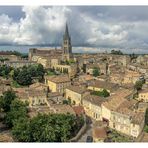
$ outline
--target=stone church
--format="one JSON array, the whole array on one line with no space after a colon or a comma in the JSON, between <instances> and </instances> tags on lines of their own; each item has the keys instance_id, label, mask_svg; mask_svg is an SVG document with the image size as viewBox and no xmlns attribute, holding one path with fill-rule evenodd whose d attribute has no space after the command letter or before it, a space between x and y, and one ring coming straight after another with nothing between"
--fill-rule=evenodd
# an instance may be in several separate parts
<instances>
[{"instance_id":1,"label":"stone church","mask_svg":"<svg viewBox=\"0 0 148 148\"><path fill-rule=\"evenodd\" d=\"M41 57L49 59L55 57L62 61L66 61L66 60L70 61L68 60L73 59L72 48L71 41L71 37L70 37L67 23L66 22L65 32L63 36L63 41L61 49L55 49L57 48L53 49L49 48L50 49L38 48L33 48L29 49L29 59L30 61L34 61L38 58L36 57Z\"/></svg>"}]
</instances>

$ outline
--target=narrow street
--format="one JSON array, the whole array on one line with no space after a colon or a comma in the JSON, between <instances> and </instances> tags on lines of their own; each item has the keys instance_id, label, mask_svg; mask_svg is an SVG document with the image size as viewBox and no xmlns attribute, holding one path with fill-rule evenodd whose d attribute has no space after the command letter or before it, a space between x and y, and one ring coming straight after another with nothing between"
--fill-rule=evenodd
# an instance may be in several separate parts
<instances>
[{"instance_id":1,"label":"narrow street","mask_svg":"<svg viewBox=\"0 0 148 148\"><path fill-rule=\"evenodd\" d=\"M78 141L79 142L86 142L87 136L92 136L92 124L93 126L92 122L91 124L86 125L88 126L86 131L81 137Z\"/></svg>"}]
</instances>

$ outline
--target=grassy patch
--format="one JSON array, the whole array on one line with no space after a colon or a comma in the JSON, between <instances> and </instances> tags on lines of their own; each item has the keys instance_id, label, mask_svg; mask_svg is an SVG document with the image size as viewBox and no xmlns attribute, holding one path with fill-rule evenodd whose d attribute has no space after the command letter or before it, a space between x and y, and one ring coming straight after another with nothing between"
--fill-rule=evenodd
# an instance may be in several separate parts
<instances>
[{"instance_id":1,"label":"grassy patch","mask_svg":"<svg viewBox=\"0 0 148 148\"><path fill-rule=\"evenodd\" d=\"M11 84L12 87L18 88L23 87L15 81L14 80Z\"/></svg>"},{"instance_id":2,"label":"grassy patch","mask_svg":"<svg viewBox=\"0 0 148 148\"><path fill-rule=\"evenodd\" d=\"M47 71L47 75L50 76L56 75L55 74L55 73L50 71Z\"/></svg>"},{"instance_id":3,"label":"grassy patch","mask_svg":"<svg viewBox=\"0 0 148 148\"><path fill-rule=\"evenodd\" d=\"M94 95L102 97L106 97L110 96L110 93L105 89L101 90L103 91L94 91L90 93L93 95Z\"/></svg>"}]
</instances>

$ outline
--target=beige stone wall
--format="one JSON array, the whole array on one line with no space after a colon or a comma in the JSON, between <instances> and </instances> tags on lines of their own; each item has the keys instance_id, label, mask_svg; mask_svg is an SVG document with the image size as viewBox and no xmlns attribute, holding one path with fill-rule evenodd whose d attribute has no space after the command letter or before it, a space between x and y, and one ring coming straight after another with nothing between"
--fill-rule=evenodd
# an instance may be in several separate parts
<instances>
[{"instance_id":1,"label":"beige stone wall","mask_svg":"<svg viewBox=\"0 0 148 148\"><path fill-rule=\"evenodd\" d=\"M72 104L74 101L75 103L75 105L81 105L82 103L82 95L73 91L72 91L68 89L66 89L66 99L69 99L67 98L71 99Z\"/></svg>"},{"instance_id":2,"label":"beige stone wall","mask_svg":"<svg viewBox=\"0 0 148 148\"><path fill-rule=\"evenodd\" d=\"M51 91L52 92L54 92L65 93L65 89L72 84L70 82L60 83L55 83L51 81L47 80L47 84L49 88Z\"/></svg>"},{"instance_id":3,"label":"beige stone wall","mask_svg":"<svg viewBox=\"0 0 148 148\"><path fill-rule=\"evenodd\" d=\"M83 100L83 105L86 115L90 116L92 118L97 121L101 121L102 119L102 111L100 106L92 104L92 103L86 100Z\"/></svg>"},{"instance_id":4,"label":"beige stone wall","mask_svg":"<svg viewBox=\"0 0 148 148\"><path fill-rule=\"evenodd\" d=\"M37 62L38 64L42 64L44 68L49 68L49 63L47 59L43 58L38 58Z\"/></svg>"},{"instance_id":5,"label":"beige stone wall","mask_svg":"<svg viewBox=\"0 0 148 148\"><path fill-rule=\"evenodd\" d=\"M35 96L33 97L29 97L29 106L36 106L37 105L46 104L46 99L48 99L44 96Z\"/></svg>"},{"instance_id":6,"label":"beige stone wall","mask_svg":"<svg viewBox=\"0 0 148 148\"><path fill-rule=\"evenodd\" d=\"M57 92L57 84L48 80L47 79L47 84L49 88L50 91L51 89L51 92Z\"/></svg>"},{"instance_id":7,"label":"beige stone wall","mask_svg":"<svg viewBox=\"0 0 148 148\"><path fill-rule=\"evenodd\" d=\"M10 60L8 61L15 61L20 60L20 57L19 57L15 55L0 55L0 57L7 58Z\"/></svg>"},{"instance_id":8,"label":"beige stone wall","mask_svg":"<svg viewBox=\"0 0 148 148\"><path fill-rule=\"evenodd\" d=\"M129 116L126 116L126 115L115 112L113 112L112 111L111 116L109 123L109 127L116 130L116 131L120 132L129 136L138 137L142 130L144 126L144 120L139 124L133 124L132 121Z\"/></svg>"},{"instance_id":9,"label":"beige stone wall","mask_svg":"<svg viewBox=\"0 0 148 148\"><path fill-rule=\"evenodd\" d=\"M131 123L130 118L129 116L125 116L125 115L114 112L111 113L111 118L109 124L110 127L118 131L127 135L130 135L131 130L130 127Z\"/></svg>"},{"instance_id":10,"label":"beige stone wall","mask_svg":"<svg viewBox=\"0 0 148 148\"><path fill-rule=\"evenodd\" d=\"M64 83L58 83L57 86L57 92L61 93L65 93L65 89L71 85L71 82L66 82Z\"/></svg>"},{"instance_id":11,"label":"beige stone wall","mask_svg":"<svg viewBox=\"0 0 148 148\"><path fill-rule=\"evenodd\" d=\"M64 72L65 68L68 72L68 74L70 77L74 77L75 76L77 72L77 68L75 64L75 66L73 65L74 66L68 65L54 65L55 70L56 69L60 69L58 70Z\"/></svg>"},{"instance_id":12,"label":"beige stone wall","mask_svg":"<svg viewBox=\"0 0 148 148\"><path fill-rule=\"evenodd\" d=\"M142 132L144 125L144 120L139 124L131 124L131 125L130 129L131 127L131 131L130 135L134 137L138 137L141 132Z\"/></svg>"},{"instance_id":13,"label":"beige stone wall","mask_svg":"<svg viewBox=\"0 0 148 148\"><path fill-rule=\"evenodd\" d=\"M111 116L111 111L103 105L101 105L102 111L102 118L104 118L108 120L110 120Z\"/></svg>"},{"instance_id":14,"label":"beige stone wall","mask_svg":"<svg viewBox=\"0 0 148 148\"><path fill-rule=\"evenodd\" d=\"M57 59L51 59L51 68L52 68L59 64L59 60Z\"/></svg>"},{"instance_id":15,"label":"beige stone wall","mask_svg":"<svg viewBox=\"0 0 148 148\"><path fill-rule=\"evenodd\" d=\"M148 102L148 92L144 92L146 93L139 93L137 100L145 102Z\"/></svg>"},{"instance_id":16,"label":"beige stone wall","mask_svg":"<svg viewBox=\"0 0 148 148\"><path fill-rule=\"evenodd\" d=\"M131 83L135 83L139 78L137 75L137 77L129 76L128 75L124 77L122 83L125 84Z\"/></svg>"},{"instance_id":17,"label":"beige stone wall","mask_svg":"<svg viewBox=\"0 0 148 148\"><path fill-rule=\"evenodd\" d=\"M95 87L91 86L88 86L88 90L97 91L103 91L104 88ZM110 90L106 89L109 93L110 93Z\"/></svg>"}]
</instances>

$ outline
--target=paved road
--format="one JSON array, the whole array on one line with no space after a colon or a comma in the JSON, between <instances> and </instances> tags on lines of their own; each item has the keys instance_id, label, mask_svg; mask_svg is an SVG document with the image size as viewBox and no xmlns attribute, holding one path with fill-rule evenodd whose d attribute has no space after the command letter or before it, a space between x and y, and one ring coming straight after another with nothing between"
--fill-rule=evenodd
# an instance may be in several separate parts
<instances>
[{"instance_id":1,"label":"paved road","mask_svg":"<svg viewBox=\"0 0 148 148\"><path fill-rule=\"evenodd\" d=\"M92 124L89 124L87 130L86 131L81 137L78 141L79 142L86 142L87 136L92 136Z\"/></svg>"},{"instance_id":2,"label":"paved road","mask_svg":"<svg viewBox=\"0 0 148 148\"><path fill-rule=\"evenodd\" d=\"M141 142L142 138L143 140L144 134L144 130L135 140L135 142Z\"/></svg>"}]
</instances>

